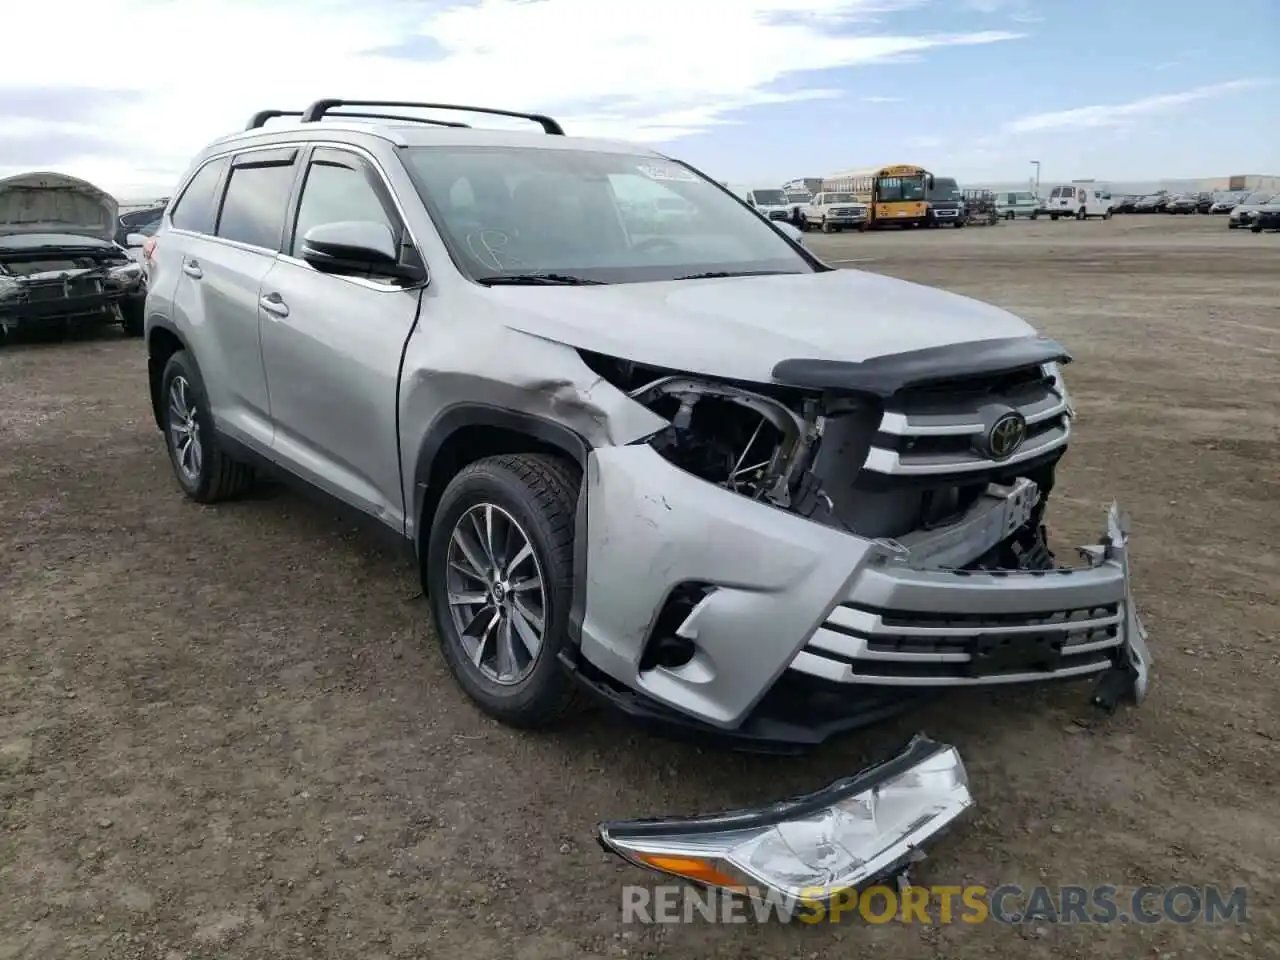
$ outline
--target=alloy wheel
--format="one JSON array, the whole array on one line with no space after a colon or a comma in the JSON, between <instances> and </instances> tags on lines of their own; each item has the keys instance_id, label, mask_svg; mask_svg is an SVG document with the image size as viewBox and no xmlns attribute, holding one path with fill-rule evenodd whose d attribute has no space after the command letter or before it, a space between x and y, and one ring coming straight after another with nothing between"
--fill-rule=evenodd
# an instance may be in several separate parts
<instances>
[{"instance_id":1,"label":"alloy wheel","mask_svg":"<svg viewBox=\"0 0 1280 960\"><path fill-rule=\"evenodd\" d=\"M535 666L544 641L547 595L544 575L528 534L508 512L494 504L482 503L470 507L457 519L450 537L447 559L446 586L450 616L466 657L487 680L507 687L525 680Z\"/></svg>"},{"instance_id":2,"label":"alloy wheel","mask_svg":"<svg viewBox=\"0 0 1280 960\"><path fill-rule=\"evenodd\" d=\"M184 479L191 484L198 484L203 466L203 450L194 392L185 377L179 375L172 378L169 390L169 411L168 422L170 442L176 464Z\"/></svg>"}]
</instances>

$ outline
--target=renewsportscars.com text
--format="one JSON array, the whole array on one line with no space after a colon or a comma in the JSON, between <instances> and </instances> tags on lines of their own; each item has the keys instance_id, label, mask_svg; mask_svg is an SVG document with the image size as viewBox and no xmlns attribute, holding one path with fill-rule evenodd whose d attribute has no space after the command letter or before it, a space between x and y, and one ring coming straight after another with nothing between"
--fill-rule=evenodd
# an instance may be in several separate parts
<instances>
[{"instance_id":1,"label":"renewsportscars.com text","mask_svg":"<svg viewBox=\"0 0 1280 960\"><path fill-rule=\"evenodd\" d=\"M1014 884L996 886L874 886L861 890L826 891L816 888L797 898L755 888L738 895L719 890L676 884L650 887L629 885L622 890L622 922L627 923L692 923L797 922L815 924L859 921L875 924L895 922L931 925L1040 922L1069 924L1248 923L1248 889L1185 885L1136 887L1125 891L1113 885L1024 887Z\"/></svg>"}]
</instances>

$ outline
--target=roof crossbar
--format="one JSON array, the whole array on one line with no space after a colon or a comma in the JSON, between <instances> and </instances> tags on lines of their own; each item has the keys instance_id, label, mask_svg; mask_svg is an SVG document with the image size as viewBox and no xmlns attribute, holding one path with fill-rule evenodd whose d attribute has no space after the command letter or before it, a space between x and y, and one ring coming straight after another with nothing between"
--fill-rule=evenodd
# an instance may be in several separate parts
<instances>
[{"instance_id":1,"label":"roof crossbar","mask_svg":"<svg viewBox=\"0 0 1280 960\"><path fill-rule=\"evenodd\" d=\"M335 108L348 107L367 107L414 108L461 111L529 120L540 125L548 135L564 136L564 130L557 121L546 115L504 110L500 109L440 103L401 101L376 101L327 99L314 102L302 113L301 122L305 123L319 121Z\"/></svg>"},{"instance_id":2,"label":"roof crossbar","mask_svg":"<svg viewBox=\"0 0 1280 960\"><path fill-rule=\"evenodd\" d=\"M380 119L433 125L454 128L467 128L471 125L462 122L389 114L362 112L334 112L326 112L325 119ZM261 128L270 120L280 117L303 117L303 111L286 111L273 109L261 111L253 115L245 129L250 130Z\"/></svg>"}]
</instances>

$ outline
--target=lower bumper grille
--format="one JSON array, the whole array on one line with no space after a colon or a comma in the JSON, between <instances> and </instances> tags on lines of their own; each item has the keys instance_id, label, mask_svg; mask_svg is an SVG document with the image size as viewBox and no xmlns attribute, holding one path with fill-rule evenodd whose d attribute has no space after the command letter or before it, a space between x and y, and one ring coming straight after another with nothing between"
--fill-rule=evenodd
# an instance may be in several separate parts
<instances>
[{"instance_id":1,"label":"lower bumper grille","mask_svg":"<svg viewBox=\"0 0 1280 960\"><path fill-rule=\"evenodd\" d=\"M1108 669L1113 664L1115 650L1123 644L1124 605L1118 602L1099 606L1029 614L916 614L840 605L813 635L793 666L806 673L848 683L952 686L1019 682L1085 675Z\"/></svg>"}]
</instances>

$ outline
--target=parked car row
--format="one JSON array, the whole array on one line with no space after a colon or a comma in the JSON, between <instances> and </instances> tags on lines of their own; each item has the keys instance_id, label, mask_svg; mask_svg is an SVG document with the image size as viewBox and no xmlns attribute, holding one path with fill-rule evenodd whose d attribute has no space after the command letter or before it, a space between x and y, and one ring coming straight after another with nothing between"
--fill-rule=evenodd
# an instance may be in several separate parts
<instances>
[{"instance_id":1,"label":"parked car row","mask_svg":"<svg viewBox=\"0 0 1280 960\"><path fill-rule=\"evenodd\" d=\"M1228 214L1250 196L1248 192L1238 191L1224 193L1204 192L1171 193L1166 190L1147 195L1128 195L1118 198L1113 208L1113 213Z\"/></svg>"}]
</instances>

